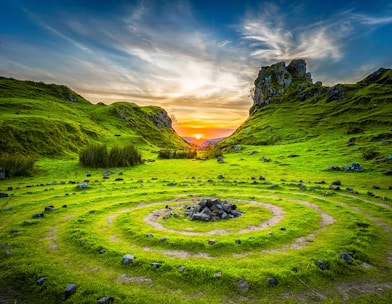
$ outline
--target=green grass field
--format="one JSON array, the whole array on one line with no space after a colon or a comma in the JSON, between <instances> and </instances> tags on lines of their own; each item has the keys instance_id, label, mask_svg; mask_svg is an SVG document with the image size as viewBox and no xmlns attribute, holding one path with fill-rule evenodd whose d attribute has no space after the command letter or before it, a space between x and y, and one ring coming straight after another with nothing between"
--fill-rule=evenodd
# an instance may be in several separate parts
<instances>
[{"instance_id":1,"label":"green grass field","mask_svg":"<svg viewBox=\"0 0 392 304\"><path fill-rule=\"evenodd\" d=\"M390 197L392 181L378 170L366 170L362 173L327 171L329 165L343 165L348 160L334 155L341 155L341 149L335 144L324 157L317 157L325 148L315 140L293 145L260 147L246 146L240 151L225 154L223 164L213 160L160 160L131 168L113 168L109 179L103 179L103 170L82 168L76 160L60 160L42 159L37 164L38 172L34 177L11 179L0 182L0 191L9 194L8 198L1 199L0 243L9 245L1 250L1 297L19 303L92 303L105 296L114 298L116 303L384 303L392 300L391 261L392 204L384 197ZM148 216L168 206L179 211L184 204L195 204L203 197L221 198L237 204L243 211L243 217L219 222L194 222L184 217ZM72 282L78 286L76 293L64 301L64 288ZM130 265L121 264L124 254L133 254L136 258ZM352 265L339 258L339 253L348 253L352 259ZM336 180L341 180L340 190L332 190L328 187ZM86 179L90 180L87 188L78 190L77 185ZM267 286L267 278L277 278L277 286ZM329 269L322 270L314 264L320 259ZM44 212L44 218L32 219L33 214ZM35 282L42 277L48 277L41 286ZM270 163L260 160L261 156L271 158ZM55 206L53 211L44 211L45 206ZM154 268L151 263L161 263L160 268ZM155 156L144 151L148 159ZM288 157L296 151L299 157ZM262 224L272 218L269 226ZM366 195L371 190L376 197ZM215 240L216 244L210 245L208 240ZM380 189L373 189L373 185L378 185Z\"/></svg>"},{"instance_id":2,"label":"green grass field","mask_svg":"<svg viewBox=\"0 0 392 304\"><path fill-rule=\"evenodd\" d=\"M37 158L32 176L6 178L0 183L0 242L0 303L113 303L159 303L392 303L392 177L383 173L392 168L390 86L372 85L351 92L345 101L329 103L325 100L271 104L255 112L233 135L218 145L224 150L222 163L214 159L159 159L157 151L162 148L180 148L187 145L172 129L162 127L162 112L156 107L139 107L133 104L93 105L65 87L0 78L0 148L9 155L18 152ZM106 144L109 148L133 142L147 161L134 167L95 169L80 166L77 154L89 144ZM190 221L184 214L185 205L196 205L203 198L218 198L234 204L243 212L241 217L211 222ZM343 168L357 161L363 168L361 172L328 170L332 166ZM65 290L71 283L78 287L66 297ZM128 264L121 262L126 254L134 256L134 260ZM360 96L367 96L365 104L357 104Z\"/></svg>"}]
</instances>

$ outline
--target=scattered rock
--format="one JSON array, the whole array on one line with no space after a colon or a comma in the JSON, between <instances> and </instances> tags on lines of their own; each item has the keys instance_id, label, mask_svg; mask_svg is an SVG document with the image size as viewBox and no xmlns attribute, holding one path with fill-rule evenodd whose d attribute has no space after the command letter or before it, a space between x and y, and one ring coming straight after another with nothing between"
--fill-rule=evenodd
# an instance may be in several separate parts
<instances>
[{"instance_id":1,"label":"scattered rock","mask_svg":"<svg viewBox=\"0 0 392 304\"><path fill-rule=\"evenodd\" d=\"M346 89L342 84L338 84L328 89L327 93L328 95L327 102L335 101L339 101L343 99L345 96Z\"/></svg>"},{"instance_id":2,"label":"scattered rock","mask_svg":"<svg viewBox=\"0 0 392 304\"><path fill-rule=\"evenodd\" d=\"M208 244L211 245L212 245L216 244L216 240L214 239L210 239L212 240L208 240Z\"/></svg>"},{"instance_id":3,"label":"scattered rock","mask_svg":"<svg viewBox=\"0 0 392 304\"><path fill-rule=\"evenodd\" d=\"M367 193L368 196L375 197L375 194L373 192L369 191Z\"/></svg>"},{"instance_id":4,"label":"scattered rock","mask_svg":"<svg viewBox=\"0 0 392 304\"><path fill-rule=\"evenodd\" d=\"M340 186L341 185L341 181L340 180L336 180L332 182L332 185L336 186Z\"/></svg>"},{"instance_id":5,"label":"scattered rock","mask_svg":"<svg viewBox=\"0 0 392 304\"><path fill-rule=\"evenodd\" d=\"M10 230L10 233L17 233L20 231L16 228L14 228Z\"/></svg>"},{"instance_id":6,"label":"scattered rock","mask_svg":"<svg viewBox=\"0 0 392 304\"><path fill-rule=\"evenodd\" d=\"M0 198L7 198L8 196L8 194L6 193L1 193L0 191Z\"/></svg>"},{"instance_id":7,"label":"scattered rock","mask_svg":"<svg viewBox=\"0 0 392 304\"><path fill-rule=\"evenodd\" d=\"M352 260L349 254L345 253L341 253L339 254L339 258L345 259L343 260L348 264L352 264Z\"/></svg>"},{"instance_id":8,"label":"scattered rock","mask_svg":"<svg viewBox=\"0 0 392 304\"><path fill-rule=\"evenodd\" d=\"M51 206L47 206L43 209L46 211L54 211L55 209L55 208L52 204Z\"/></svg>"},{"instance_id":9,"label":"scattered rock","mask_svg":"<svg viewBox=\"0 0 392 304\"><path fill-rule=\"evenodd\" d=\"M151 265L152 267L157 269L161 267L162 265L163 264L158 262L155 262L151 263Z\"/></svg>"},{"instance_id":10,"label":"scattered rock","mask_svg":"<svg viewBox=\"0 0 392 304\"><path fill-rule=\"evenodd\" d=\"M76 187L79 189L83 189L88 187L88 182L84 181L84 182L77 185Z\"/></svg>"},{"instance_id":11,"label":"scattered rock","mask_svg":"<svg viewBox=\"0 0 392 304\"><path fill-rule=\"evenodd\" d=\"M328 268L328 267L323 261L319 260L317 260L316 262L315 260L315 265L317 266L322 270L327 270Z\"/></svg>"},{"instance_id":12,"label":"scattered rock","mask_svg":"<svg viewBox=\"0 0 392 304\"><path fill-rule=\"evenodd\" d=\"M180 266L179 268L179 272L182 273L185 271L185 266Z\"/></svg>"},{"instance_id":13,"label":"scattered rock","mask_svg":"<svg viewBox=\"0 0 392 304\"><path fill-rule=\"evenodd\" d=\"M384 170L383 174L388 175L392 175L392 169L389 169L385 171Z\"/></svg>"},{"instance_id":14,"label":"scattered rock","mask_svg":"<svg viewBox=\"0 0 392 304\"><path fill-rule=\"evenodd\" d=\"M280 230L282 231L286 231L286 228L285 227L281 227Z\"/></svg>"},{"instance_id":15,"label":"scattered rock","mask_svg":"<svg viewBox=\"0 0 392 304\"><path fill-rule=\"evenodd\" d=\"M224 179L224 175L220 175L222 174L218 175L218 179Z\"/></svg>"},{"instance_id":16,"label":"scattered rock","mask_svg":"<svg viewBox=\"0 0 392 304\"><path fill-rule=\"evenodd\" d=\"M241 244L241 241L242 240L238 239L234 242L237 244Z\"/></svg>"},{"instance_id":17,"label":"scattered rock","mask_svg":"<svg viewBox=\"0 0 392 304\"><path fill-rule=\"evenodd\" d=\"M238 285L241 290L245 290L248 289L248 284L244 278L243 278L237 282Z\"/></svg>"},{"instance_id":18,"label":"scattered rock","mask_svg":"<svg viewBox=\"0 0 392 304\"><path fill-rule=\"evenodd\" d=\"M336 165L332 166L329 166L328 169L330 171L339 171L342 169L338 166L334 166Z\"/></svg>"},{"instance_id":19,"label":"scattered rock","mask_svg":"<svg viewBox=\"0 0 392 304\"><path fill-rule=\"evenodd\" d=\"M348 166L344 166L344 169L349 171L362 172L364 170L362 166L357 162L354 162L352 163Z\"/></svg>"},{"instance_id":20,"label":"scattered rock","mask_svg":"<svg viewBox=\"0 0 392 304\"><path fill-rule=\"evenodd\" d=\"M75 284L68 284L65 289L65 299L67 299L75 293L77 289L77 285Z\"/></svg>"},{"instance_id":21,"label":"scattered rock","mask_svg":"<svg viewBox=\"0 0 392 304\"><path fill-rule=\"evenodd\" d=\"M45 276L40 278L36 281L36 285L40 285L41 286L44 282L45 281L49 278Z\"/></svg>"},{"instance_id":22,"label":"scattered rock","mask_svg":"<svg viewBox=\"0 0 392 304\"><path fill-rule=\"evenodd\" d=\"M5 178L5 173L4 169L0 167L0 180L4 180Z\"/></svg>"},{"instance_id":23,"label":"scattered rock","mask_svg":"<svg viewBox=\"0 0 392 304\"><path fill-rule=\"evenodd\" d=\"M222 274L222 272L218 271L220 272L217 272L213 275L217 278L221 278Z\"/></svg>"},{"instance_id":24,"label":"scattered rock","mask_svg":"<svg viewBox=\"0 0 392 304\"><path fill-rule=\"evenodd\" d=\"M96 303L99 304L109 304L114 303L114 298L112 297L103 297L99 299L98 298Z\"/></svg>"},{"instance_id":25,"label":"scattered rock","mask_svg":"<svg viewBox=\"0 0 392 304\"><path fill-rule=\"evenodd\" d=\"M37 213L32 216L32 218L43 218L44 217L44 213L40 212L42 213Z\"/></svg>"},{"instance_id":26,"label":"scattered rock","mask_svg":"<svg viewBox=\"0 0 392 304\"><path fill-rule=\"evenodd\" d=\"M116 181L123 181L124 179L119 177L114 180Z\"/></svg>"},{"instance_id":27,"label":"scattered rock","mask_svg":"<svg viewBox=\"0 0 392 304\"><path fill-rule=\"evenodd\" d=\"M104 248L103 248L99 250L99 254L102 254L106 252L107 250Z\"/></svg>"},{"instance_id":28,"label":"scattered rock","mask_svg":"<svg viewBox=\"0 0 392 304\"><path fill-rule=\"evenodd\" d=\"M381 188L377 185L373 185L373 189L379 189Z\"/></svg>"},{"instance_id":29,"label":"scattered rock","mask_svg":"<svg viewBox=\"0 0 392 304\"><path fill-rule=\"evenodd\" d=\"M122 259L122 264L126 265L131 263L135 260L135 256L131 254L127 254L123 256Z\"/></svg>"},{"instance_id":30,"label":"scattered rock","mask_svg":"<svg viewBox=\"0 0 392 304\"><path fill-rule=\"evenodd\" d=\"M4 249L8 247L9 246L8 243L5 243L0 245L0 249Z\"/></svg>"},{"instance_id":31,"label":"scattered rock","mask_svg":"<svg viewBox=\"0 0 392 304\"><path fill-rule=\"evenodd\" d=\"M153 238L153 235L150 233L145 236L148 238Z\"/></svg>"},{"instance_id":32,"label":"scattered rock","mask_svg":"<svg viewBox=\"0 0 392 304\"><path fill-rule=\"evenodd\" d=\"M276 278L270 277L272 278L267 278L266 281L267 286L272 287L277 286L278 284L278 280Z\"/></svg>"}]
</instances>

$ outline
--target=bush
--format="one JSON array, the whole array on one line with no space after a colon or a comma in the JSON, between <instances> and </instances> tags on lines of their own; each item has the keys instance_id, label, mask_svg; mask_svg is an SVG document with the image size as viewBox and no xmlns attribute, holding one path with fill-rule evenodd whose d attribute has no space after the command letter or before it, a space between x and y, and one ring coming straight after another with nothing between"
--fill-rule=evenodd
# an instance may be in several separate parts
<instances>
[{"instance_id":1,"label":"bush","mask_svg":"<svg viewBox=\"0 0 392 304\"><path fill-rule=\"evenodd\" d=\"M205 148L205 157L210 158L217 158L219 156L223 156L222 150L218 147L214 145L210 144Z\"/></svg>"},{"instance_id":2,"label":"bush","mask_svg":"<svg viewBox=\"0 0 392 304\"><path fill-rule=\"evenodd\" d=\"M83 166L97 168L106 168L108 165L108 154L106 145L94 144L88 146L79 153L79 161Z\"/></svg>"},{"instance_id":3,"label":"bush","mask_svg":"<svg viewBox=\"0 0 392 304\"><path fill-rule=\"evenodd\" d=\"M136 147L135 146L131 144L127 144L127 145L120 147L121 146L116 146L112 148L109 154L108 158L108 162L109 166L113 167L114 166L123 166L125 167L130 166L134 166L143 162L140 154Z\"/></svg>"},{"instance_id":4,"label":"bush","mask_svg":"<svg viewBox=\"0 0 392 304\"><path fill-rule=\"evenodd\" d=\"M31 176L33 171L36 160L34 157L30 156L23 155L19 153L9 154L10 153L5 153L0 155L0 167L4 169L5 177L27 176Z\"/></svg>"},{"instance_id":5,"label":"bush","mask_svg":"<svg viewBox=\"0 0 392 304\"><path fill-rule=\"evenodd\" d=\"M81 151L79 155L79 159L80 163L84 166L96 168L103 168L119 166L120 167L134 166L143 162L140 154L136 147L132 144L128 144L124 146L115 146L111 149L109 154L106 145L101 145L90 145Z\"/></svg>"},{"instance_id":6,"label":"bush","mask_svg":"<svg viewBox=\"0 0 392 304\"><path fill-rule=\"evenodd\" d=\"M197 150L179 151L175 150L163 149L158 152L158 158L165 159L192 159L197 157Z\"/></svg>"}]
</instances>

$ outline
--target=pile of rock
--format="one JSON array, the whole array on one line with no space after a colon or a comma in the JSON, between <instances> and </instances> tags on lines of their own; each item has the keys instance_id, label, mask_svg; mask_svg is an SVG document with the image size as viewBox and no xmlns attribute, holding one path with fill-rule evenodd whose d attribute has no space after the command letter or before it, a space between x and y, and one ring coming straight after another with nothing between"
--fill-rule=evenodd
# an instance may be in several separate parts
<instances>
[{"instance_id":1,"label":"pile of rock","mask_svg":"<svg viewBox=\"0 0 392 304\"><path fill-rule=\"evenodd\" d=\"M216 221L224 219L229 219L238 217L242 215L242 211L237 209L237 206L226 201L222 201L216 197L215 199L203 198L197 205L193 206L185 205L185 213L190 220L212 221Z\"/></svg>"}]
</instances>

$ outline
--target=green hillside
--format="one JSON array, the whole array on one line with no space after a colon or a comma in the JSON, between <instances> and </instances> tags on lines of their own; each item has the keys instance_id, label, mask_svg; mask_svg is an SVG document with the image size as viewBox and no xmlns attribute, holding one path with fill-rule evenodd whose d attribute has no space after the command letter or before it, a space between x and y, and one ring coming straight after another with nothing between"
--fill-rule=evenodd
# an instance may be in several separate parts
<instances>
[{"instance_id":1,"label":"green hillside","mask_svg":"<svg viewBox=\"0 0 392 304\"><path fill-rule=\"evenodd\" d=\"M140 107L132 103L115 103L107 106L103 104L94 105L67 87L53 84L45 84L41 82L23 81L6 78L0 78L0 134L1 132L0 144L2 152L16 152L44 156L64 156L76 153L88 143L103 142L109 145L122 141L127 142L131 141L143 145L181 148L187 145L175 132L171 126L171 120L163 109L154 106Z\"/></svg>"},{"instance_id":2,"label":"green hillside","mask_svg":"<svg viewBox=\"0 0 392 304\"><path fill-rule=\"evenodd\" d=\"M251 109L249 118L229 137L220 143L220 146L229 148L235 145L284 145L309 141L310 145L316 146L320 143L337 144L344 148L346 152L351 154L366 153L365 150L373 149L377 151L372 158L391 153L392 125L391 115L392 111L392 69L381 69L356 84L339 84L333 87L322 86L320 82L314 84L307 78L306 74L302 72L303 77L297 77L293 74L291 83L287 86L284 80L287 75L284 64L280 63L280 66L263 67L263 74L256 79L253 97L254 103Z\"/></svg>"}]
</instances>

